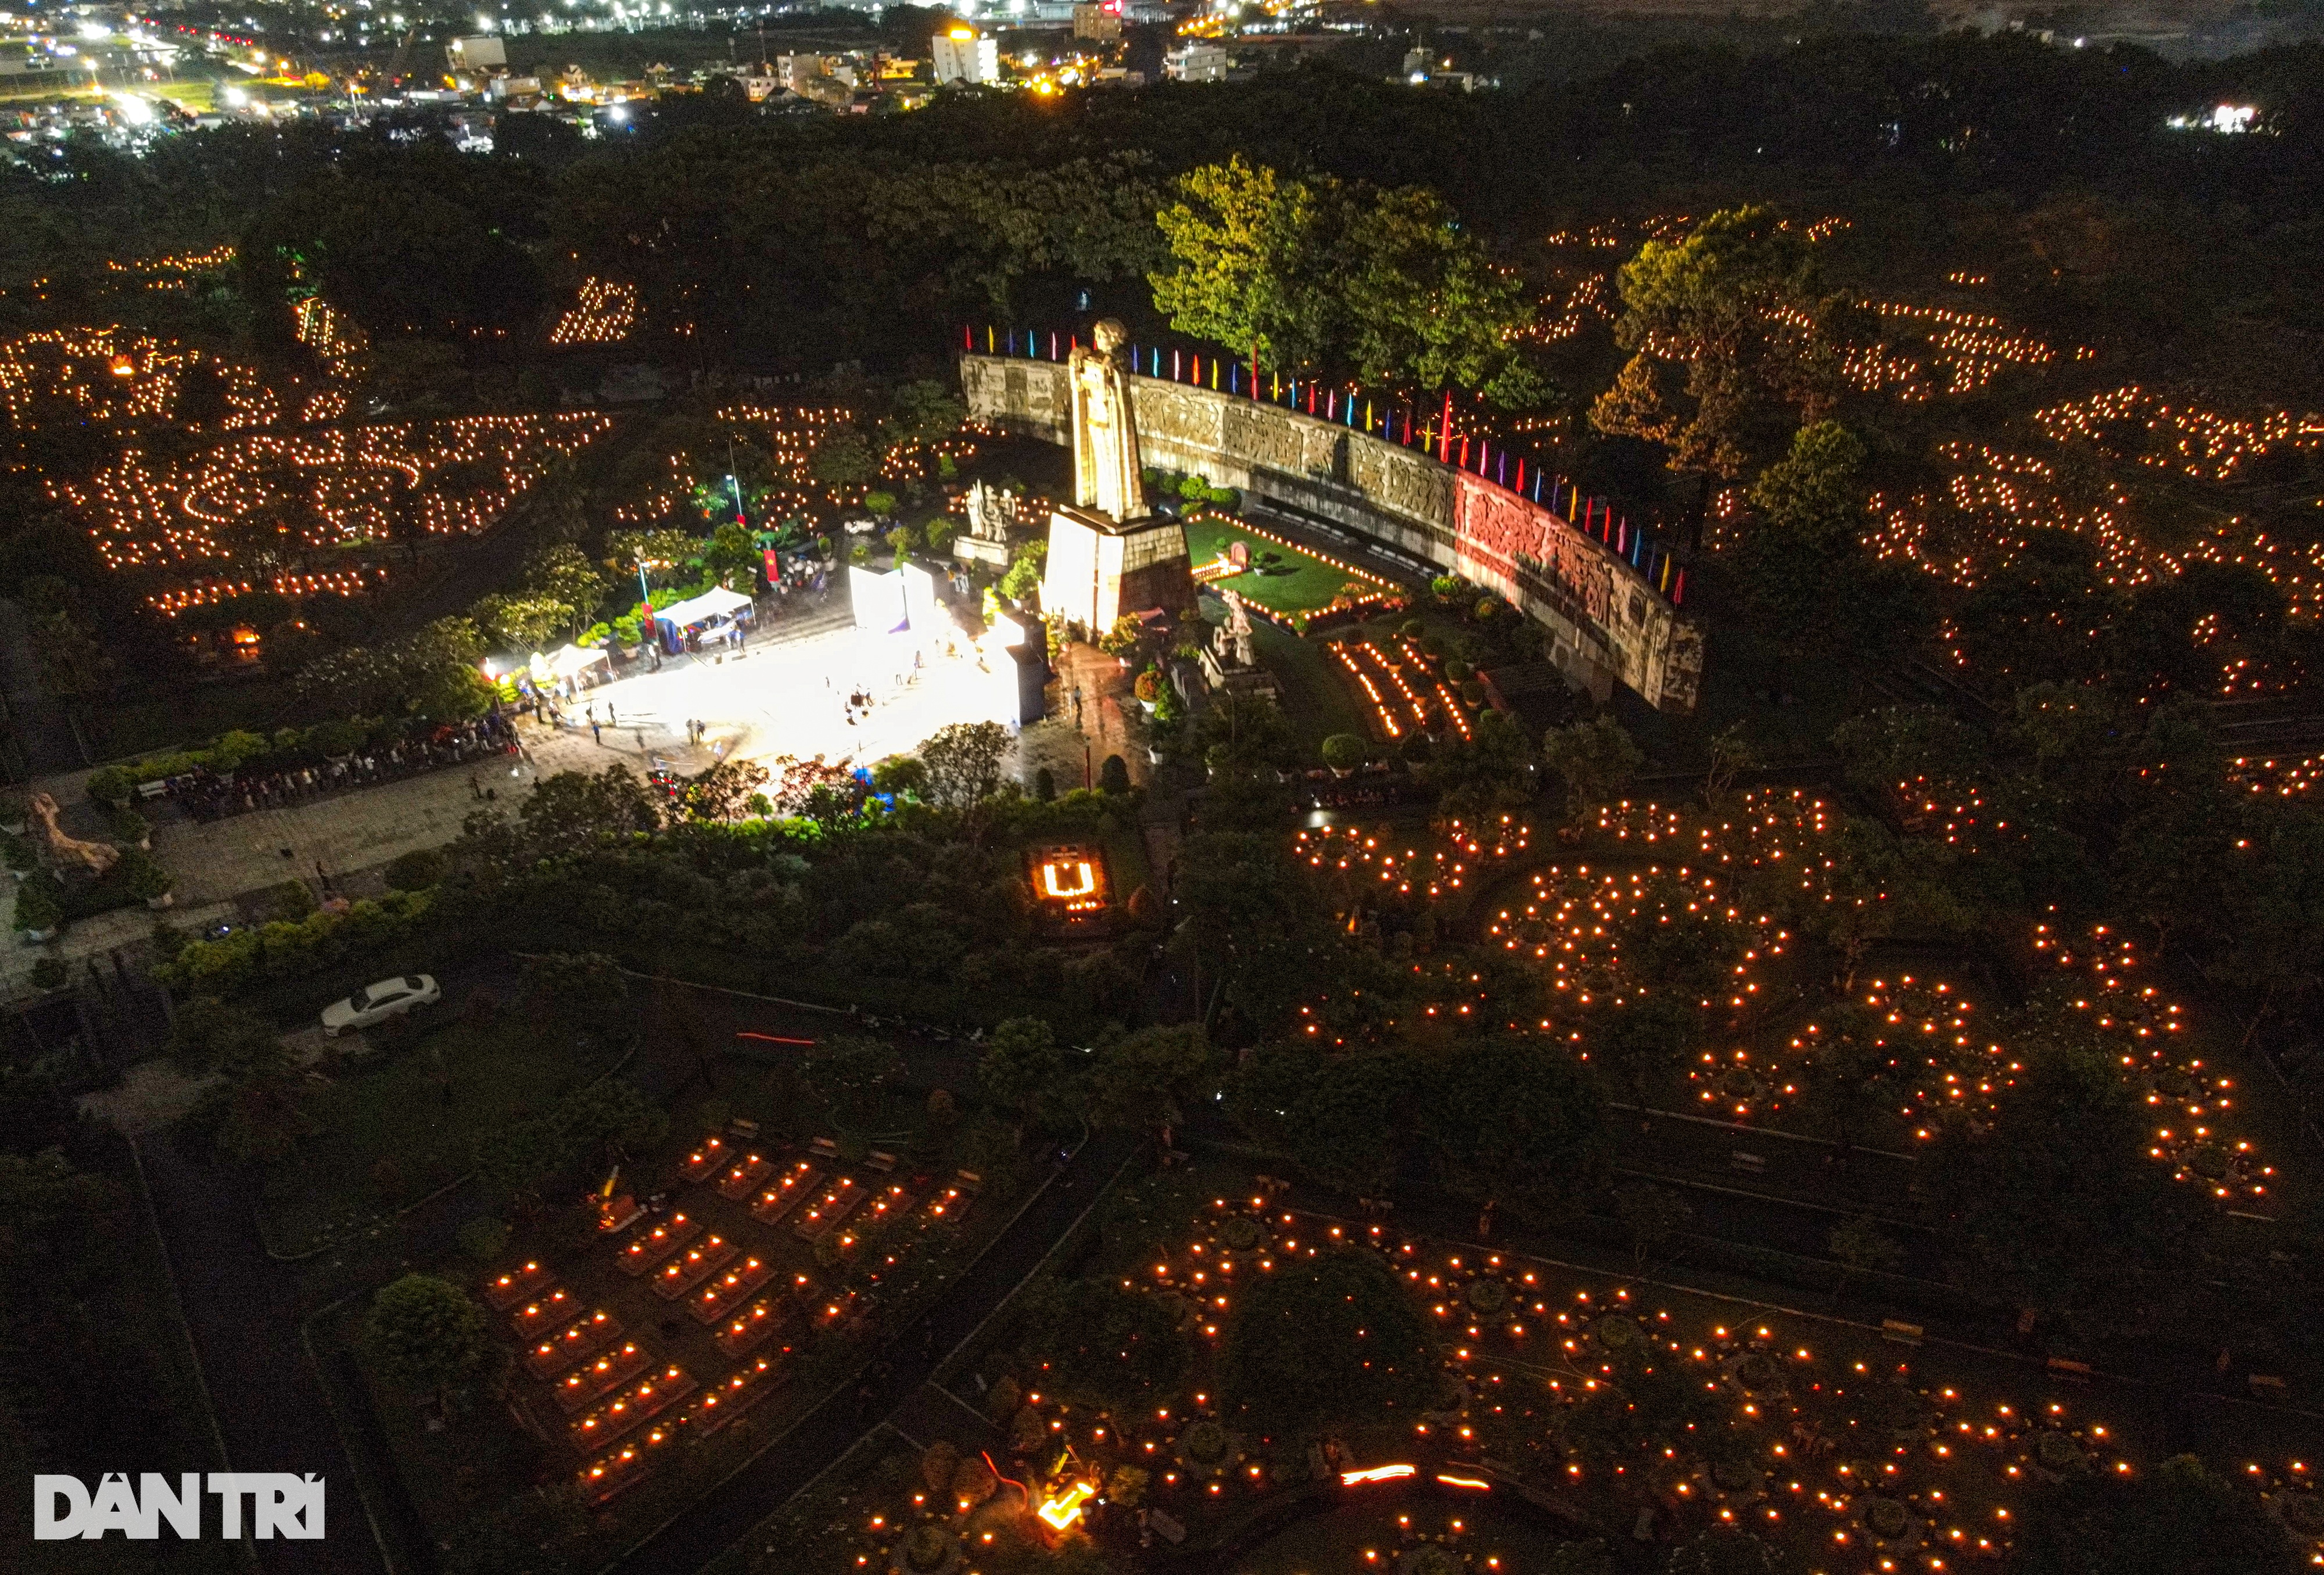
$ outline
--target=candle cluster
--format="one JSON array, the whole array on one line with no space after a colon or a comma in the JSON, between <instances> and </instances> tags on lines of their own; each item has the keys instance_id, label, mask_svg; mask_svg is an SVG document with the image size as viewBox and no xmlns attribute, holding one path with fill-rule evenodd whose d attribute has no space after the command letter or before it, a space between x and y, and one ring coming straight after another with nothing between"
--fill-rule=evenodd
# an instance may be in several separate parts
<instances>
[{"instance_id":1,"label":"candle cluster","mask_svg":"<svg viewBox=\"0 0 2324 1575\"><path fill-rule=\"evenodd\" d=\"M134 447L86 481L61 480L56 489L88 521L100 556L115 570L227 559L260 550L321 548L418 535L451 536L484 531L559 458L573 455L611 428L611 419L593 412L548 416L480 416L425 422L383 423L296 434L261 433L190 455L158 460Z\"/></svg>"},{"instance_id":2,"label":"candle cluster","mask_svg":"<svg viewBox=\"0 0 2324 1575\"><path fill-rule=\"evenodd\" d=\"M626 341L635 328L641 317L637 289L626 281L604 281L592 276L579 285L576 304L560 315L549 337L553 346L613 345Z\"/></svg>"},{"instance_id":3,"label":"candle cluster","mask_svg":"<svg viewBox=\"0 0 2324 1575\"><path fill-rule=\"evenodd\" d=\"M2173 470L2197 480L2229 481L2251 460L2280 450L2314 451L2324 447L2324 414L2299 415L2283 409L2246 417L2230 417L2183 396L2175 399L2131 384L2047 407L2034 413L2032 421L2056 442L2088 442L2119 456L2126 429L2147 433L2160 447L2142 446L2132 456L2141 464Z\"/></svg>"}]
</instances>

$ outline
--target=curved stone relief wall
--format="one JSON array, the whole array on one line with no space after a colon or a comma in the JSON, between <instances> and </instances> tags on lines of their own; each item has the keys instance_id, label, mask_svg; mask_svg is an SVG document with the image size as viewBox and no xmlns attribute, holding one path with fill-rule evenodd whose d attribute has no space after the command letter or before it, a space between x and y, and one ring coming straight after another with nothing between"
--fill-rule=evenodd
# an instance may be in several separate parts
<instances>
[{"instance_id":1,"label":"curved stone relief wall","mask_svg":"<svg viewBox=\"0 0 2324 1575\"><path fill-rule=\"evenodd\" d=\"M1135 375L1130 382L1143 461L1149 465L1193 472L1379 547L1407 562L1454 573L1499 593L1553 634L1552 659L1567 676L1602 698L1618 681L1664 710L1692 710L1704 659L1701 631L1618 554L1538 503L1409 448L1334 423L1222 392ZM1065 369L1060 364L970 354L960 356L963 390L973 419L1061 444L1071 441Z\"/></svg>"}]
</instances>

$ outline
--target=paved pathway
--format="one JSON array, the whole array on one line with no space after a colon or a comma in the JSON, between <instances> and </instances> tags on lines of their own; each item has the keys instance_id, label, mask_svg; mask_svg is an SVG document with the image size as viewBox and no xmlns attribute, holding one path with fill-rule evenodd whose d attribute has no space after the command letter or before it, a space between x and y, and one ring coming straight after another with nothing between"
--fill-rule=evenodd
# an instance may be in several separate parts
<instances>
[{"instance_id":1,"label":"paved pathway","mask_svg":"<svg viewBox=\"0 0 2324 1575\"><path fill-rule=\"evenodd\" d=\"M140 1146L152 1196L231 1470L318 1473L325 1480L327 1535L320 1541L252 1541L260 1575L387 1575L355 1488L355 1473L306 1357L300 1329L300 1304L293 1272L265 1258L249 1192L223 1172L187 1162L165 1138Z\"/></svg>"},{"instance_id":2,"label":"paved pathway","mask_svg":"<svg viewBox=\"0 0 2324 1575\"><path fill-rule=\"evenodd\" d=\"M1124 673L1118 660L1085 643L1067 644L1047 690L1053 715L1023 730L1019 740L1014 773L1028 788L1038 768L1049 767L1058 793L1096 784L1098 771L1108 755L1121 755L1133 785L1144 783L1151 775L1142 726L1125 720L1139 710L1132 690L1133 676ZM1082 697L1078 707L1074 697L1077 688Z\"/></svg>"}]
</instances>

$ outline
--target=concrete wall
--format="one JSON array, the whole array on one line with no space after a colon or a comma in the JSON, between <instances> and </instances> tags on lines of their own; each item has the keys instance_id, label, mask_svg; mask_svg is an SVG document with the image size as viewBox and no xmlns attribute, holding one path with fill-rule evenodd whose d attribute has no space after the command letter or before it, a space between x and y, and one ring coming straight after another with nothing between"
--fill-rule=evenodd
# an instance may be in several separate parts
<instances>
[{"instance_id":1,"label":"concrete wall","mask_svg":"<svg viewBox=\"0 0 2324 1575\"><path fill-rule=\"evenodd\" d=\"M1221 392L1134 375L1130 381L1142 456L1148 465L1194 472L1379 547L1414 565L1457 574L1505 596L1554 637L1551 658L1570 678L1601 696L1618 681L1663 709L1685 712L1694 706L1704 654L1701 631L1618 555L1540 505L1401 446L1327 421ZM1065 366L1060 364L964 354L960 374L972 417L992 425L1063 444L1071 442Z\"/></svg>"}]
</instances>

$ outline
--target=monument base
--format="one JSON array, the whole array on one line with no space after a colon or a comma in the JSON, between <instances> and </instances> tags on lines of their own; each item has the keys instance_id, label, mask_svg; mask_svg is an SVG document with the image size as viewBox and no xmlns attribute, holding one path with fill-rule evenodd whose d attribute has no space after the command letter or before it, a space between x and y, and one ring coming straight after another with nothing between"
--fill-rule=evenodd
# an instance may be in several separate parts
<instances>
[{"instance_id":1,"label":"monument base","mask_svg":"<svg viewBox=\"0 0 2324 1575\"><path fill-rule=\"evenodd\" d=\"M1271 700L1280 700L1279 686L1273 676L1261 667L1234 667L1223 662L1213 646L1204 645L1198 650L1198 661L1207 687L1212 693L1226 692L1263 695Z\"/></svg>"},{"instance_id":2,"label":"monument base","mask_svg":"<svg viewBox=\"0 0 2324 1575\"><path fill-rule=\"evenodd\" d=\"M1152 516L1120 522L1094 511L1060 506L1051 512L1048 550L1041 592L1044 613L1080 625L1093 638L1105 631L1124 613L1157 609L1175 615L1194 603L1194 589L1184 527L1175 519Z\"/></svg>"},{"instance_id":3,"label":"monument base","mask_svg":"<svg viewBox=\"0 0 2324 1575\"><path fill-rule=\"evenodd\" d=\"M985 564L997 570L1005 570L1010 558L1010 548L1008 542L965 535L954 538L952 547L954 556L964 562Z\"/></svg>"}]
</instances>

